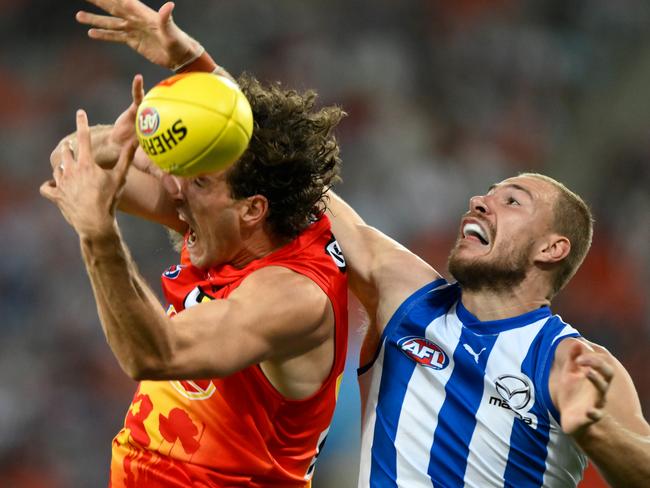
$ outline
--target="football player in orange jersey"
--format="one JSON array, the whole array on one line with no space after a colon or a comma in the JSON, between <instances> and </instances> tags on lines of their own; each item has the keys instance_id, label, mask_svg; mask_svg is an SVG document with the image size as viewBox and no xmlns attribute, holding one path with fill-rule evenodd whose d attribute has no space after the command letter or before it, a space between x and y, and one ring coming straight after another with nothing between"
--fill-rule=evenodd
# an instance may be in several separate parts
<instances>
[{"instance_id":1,"label":"football player in orange jersey","mask_svg":"<svg viewBox=\"0 0 650 488\"><path fill-rule=\"evenodd\" d=\"M77 134L64 140L52 154L53 179L41 185L41 194L55 203L79 236L82 256L92 285L103 330L116 359L127 374L140 382L122 428L113 441L111 487L198 486L306 487L311 484L315 460L325 440L333 414L347 348L347 284L345 262L325 215L324 193L337 178L340 162L333 130L344 114L338 107L315 108L315 93L285 90L278 85L265 86L245 75L238 82L252 105L255 124L249 149L232 168L191 178L155 174L131 166L137 146L133 138L135 109L143 94L141 76L133 81L134 104L121 116L114 128L90 130L85 112L77 111ZM185 236L179 264L166 269L162 278L167 311L138 272L114 220L117 205L179 231Z\"/></svg>"}]
</instances>

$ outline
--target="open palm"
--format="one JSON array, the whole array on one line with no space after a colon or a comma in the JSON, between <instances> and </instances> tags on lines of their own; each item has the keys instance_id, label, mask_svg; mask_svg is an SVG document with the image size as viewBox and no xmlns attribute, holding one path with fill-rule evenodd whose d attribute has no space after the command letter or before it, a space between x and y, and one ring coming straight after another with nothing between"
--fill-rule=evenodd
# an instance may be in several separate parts
<instances>
[{"instance_id":1,"label":"open palm","mask_svg":"<svg viewBox=\"0 0 650 488\"><path fill-rule=\"evenodd\" d=\"M106 41L124 43L153 63L175 70L180 66L200 55L202 51L200 44L176 26L172 18L174 2L167 2L157 11L150 8L138 0L86 0L111 15L100 15L84 11L78 12L76 16L77 21L83 24L91 26L87 34L92 38Z\"/></svg>"},{"instance_id":2,"label":"open palm","mask_svg":"<svg viewBox=\"0 0 650 488\"><path fill-rule=\"evenodd\" d=\"M613 369L602 354L598 354L585 345L576 341L570 350L567 360L563 365L557 387L557 397L559 409L561 413L561 422L563 431L569 434L578 434L595 422L601 419L604 414L604 408L606 404L607 393L613 376Z\"/></svg>"}]
</instances>

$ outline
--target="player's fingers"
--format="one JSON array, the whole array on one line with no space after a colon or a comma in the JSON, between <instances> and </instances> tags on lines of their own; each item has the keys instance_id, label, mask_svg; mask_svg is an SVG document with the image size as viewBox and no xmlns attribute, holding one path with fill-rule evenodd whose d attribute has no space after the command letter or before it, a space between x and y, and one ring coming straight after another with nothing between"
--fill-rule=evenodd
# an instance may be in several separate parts
<instances>
[{"instance_id":1,"label":"player's fingers","mask_svg":"<svg viewBox=\"0 0 650 488\"><path fill-rule=\"evenodd\" d=\"M78 11L75 17L78 22L82 24L89 25L96 28L115 30L123 30L127 24L126 20L118 17L99 15L83 11Z\"/></svg>"},{"instance_id":2,"label":"player's fingers","mask_svg":"<svg viewBox=\"0 0 650 488\"><path fill-rule=\"evenodd\" d=\"M610 382L614 375L614 369L610 362L606 360L604 356L600 354L592 353L590 354L584 354L579 357L576 361L579 366L584 366L592 368L596 370L605 378Z\"/></svg>"},{"instance_id":3,"label":"player's fingers","mask_svg":"<svg viewBox=\"0 0 650 488\"><path fill-rule=\"evenodd\" d=\"M590 368L587 373L587 376L594 385L601 391L605 391L609 388L610 380L602 376L596 369Z\"/></svg>"},{"instance_id":4,"label":"player's fingers","mask_svg":"<svg viewBox=\"0 0 650 488\"><path fill-rule=\"evenodd\" d=\"M89 130L87 114L84 110L79 109L76 113L76 119L77 135L78 147L77 160L79 164L88 164L92 156L90 136L90 130Z\"/></svg>"},{"instance_id":5,"label":"player's fingers","mask_svg":"<svg viewBox=\"0 0 650 488\"><path fill-rule=\"evenodd\" d=\"M601 409L603 408L595 408L588 411L587 412L587 417L594 422L596 422L602 419L604 415L604 410Z\"/></svg>"},{"instance_id":6,"label":"player's fingers","mask_svg":"<svg viewBox=\"0 0 650 488\"><path fill-rule=\"evenodd\" d=\"M123 31L116 31L112 30L92 28L88 30L88 36L93 39L97 40L120 43L126 43L128 39L128 34Z\"/></svg>"},{"instance_id":7,"label":"player's fingers","mask_svg":"<svg viewBox=\"0 0 650 488\"><path fill-rule=\"evenodd\" d=\"M111 14L116 15L117 10L115 7L115 2L112 0L85 0L89 3Z\"/></svg>"},{"instance_id":8,"label":"player's fingers","mask_svg":"<svg viewBox=\"0 0 650 488\"><path fill-rule=\"evenodd\" d=\"M58 198L59 192L58 188L54 180L48 180L41 185L39 189L40 194L44 197L51 201L56 202Z\"/></svg>"},{"instance_id":9,"label":"player's fingers","mask_svg":"<svg viewBox=\"0 0 650 488\"><path fill-rule=\"evenodd\" d=\"M61 178L63 177L65 169L64 168L64 164L62 163L53 169L52 180L48 180L52 182L53 186L60 187L61 185Z\"/></svg>"},{"instance_id":10,"label":"player's fingers","mask_svg":"<svg viewBox=\"0 0 650 488\"><path fill-rule=\"evenodd\" d=\"M166 32L169 33L169 30L173 24L172 15L173 10L175 6L174 2L167 2L161 6L158 12L159 14L159 20L161 28Z\"/></svg>"},{"instance_id":11,"label":"player's fingers","mask_svg":"<svg viewBox=\"0 0 650 488\"><path fill-rule=\"evenodd\" d=\"M66 166L70 167L75 164L74 150L73 149L72 144L69 142L63 144L61 150L61 156L59 164L54 168L54 171L64 172Z\"/></svg>"},{"instance_id":12,"label":"player's fingers","mask_svg":"<svg viewBox=\"0 0 650 488\"><path fill-rule=\"evenodd\" d=\"M593 365L593 368L599 372L602 376L604 378L610 383L614 376L614 369L611 364L603 360L602 360Z\"/></svg>"},{"instance_id":13,"label":"player's fingers","mask_svg":"<svg viewBox=\"0 0 650 488\"><path fill-rule=\"evenodd\" d=\"M138 146L137 139L134 138L129 141L122 147L118 161L114 169L116 173L120 186L124 183L129 167L132 163L135 152Z\"/></svg>"},{"instance_id":14,"label":"player's fingers","mask_svg":"<svg viewBox=\"0 0 650 488\"><path fill-rule=\"evenodd\" d=\"M133 103L138 107L142 101L144 97L143 78L141 74L135 74L132 84L132 95Z\"/></svg>"},{"instance_id":15,"label":"player's fingers","mask_svg":"<svg viewBox=\"0 0 650 488\"><path fill-rule=\"evenodd\" d=\"M591 368L587 373L587 377L594 386L598 392L598 395L596 399L595 406L599 408L605 407L606 399L606 395L609 388L610 382L604 378L598 373Z\"/></svg>"},{"instance_id":16,"label":"player's fingers","mask_svg":"<svg viewBox=\"0 0 650 488\"><path fill-rule=\"evenodd\" d=\"M59 166L61 162L63 148L67 143L65 139L59 142L59 143L51 153L50 158L50 162L52 170L53 170Z\"/></svg>"}]
</instances>

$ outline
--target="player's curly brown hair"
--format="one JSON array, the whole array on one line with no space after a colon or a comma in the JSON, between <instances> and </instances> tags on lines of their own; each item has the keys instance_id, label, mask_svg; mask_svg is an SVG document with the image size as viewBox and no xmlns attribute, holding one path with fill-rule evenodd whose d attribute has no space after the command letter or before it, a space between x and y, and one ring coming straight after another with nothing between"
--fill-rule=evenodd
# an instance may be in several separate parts
<instances>
[{"instance_id":1,"label":"player's curly brown hair","mask_svg":"<svg viewBox=\"0 0 650 488\"><path fill-rule=\"evenodd\" d=\"M328 188L339 179L340 164L339 149L333 130L345 115L341 107L331 106L315 109L317 94L311 89L303 93L290 89L284 89L278 82L264 86L250 74L242 74L238 80L239 86L248 99L253 110L254 126L249 147L241 158L227 173L227 179L233 198L238 199L258 194L267 197L269 204L269 214L267 220L272 232L281 237L293 238L306 228L314 217L319 217L325 210L325 194Z\"/></svg>"}]
</instances>

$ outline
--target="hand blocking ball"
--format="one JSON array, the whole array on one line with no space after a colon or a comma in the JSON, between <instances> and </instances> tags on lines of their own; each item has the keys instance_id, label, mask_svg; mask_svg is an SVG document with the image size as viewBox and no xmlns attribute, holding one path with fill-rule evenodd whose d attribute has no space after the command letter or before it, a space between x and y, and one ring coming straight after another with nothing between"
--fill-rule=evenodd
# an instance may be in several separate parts
<instances>
[{"instance_id":1,"label":"hand blocking ball","mask_svg":"<svg viewBox=\"0 0 650 488\"><path fill-rule=\"evenodd\" d=\"M247 99L236 84L227 78L210 73L187 73L173 76L159 83L146 94L138 110L136 120L136 130L140 145L155 164L168 173L180 176L191 176L224 169L238 160L246 149L252 135L253 123L252 111Z\"/></svg>"}]
</instances>

